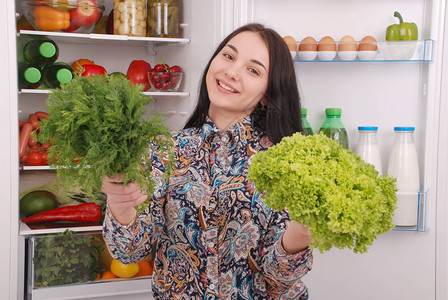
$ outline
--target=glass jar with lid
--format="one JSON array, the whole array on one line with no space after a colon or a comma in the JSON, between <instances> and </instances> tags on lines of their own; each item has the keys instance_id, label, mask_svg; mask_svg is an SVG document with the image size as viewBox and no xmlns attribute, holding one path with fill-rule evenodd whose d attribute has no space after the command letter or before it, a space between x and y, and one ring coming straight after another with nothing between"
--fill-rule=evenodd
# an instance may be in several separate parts
<instances>
[{"instance_id":1,"label":"glass jar with lid","mask_svg":"<svg viewBox=\"0 0 448 300\"><path fill-rule=\"evenodd\" d=\"M114 35L122 35L135 36L146 37L146 5L145 0L114 0Z\"/></svg>"},{"instance_id":2,"label":"glass jar with lid","mask_svg":"<svg viewBox=\"0 0 448 300\"><path fill-rule=\"evenodd\" d=\"M179 11L178 0L147 0L147 24L148 36L153 37L179 37Z\"/></svg>"}]
</instances>

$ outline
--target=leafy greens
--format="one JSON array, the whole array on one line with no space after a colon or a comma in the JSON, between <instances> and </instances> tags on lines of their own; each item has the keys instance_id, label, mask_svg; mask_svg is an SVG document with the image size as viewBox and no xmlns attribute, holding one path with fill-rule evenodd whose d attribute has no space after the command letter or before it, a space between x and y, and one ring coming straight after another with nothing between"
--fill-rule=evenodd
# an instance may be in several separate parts
<instances>
[{"instance_id":1,"label":"leafy greens","mask_svg":"<svg viewBox=\"0 0 448 300\"><path fill-rule=\"evenodd\" d=\"M254 181L258 191L263 191L266 204L277 210L288 209L291 219L308 226L312 234L312 242L311 247L318 248L321 252L328 251L333 247L351 249L355 252L366 252L378 235L393 229L392 216L396 206L396 190L395 179L387 176L383 177L378 174L373 165L368 164L352 152L341 147L338 143L322 134L310 136L303 136L299 132L290 137L286 137L279 143L266 151L258 153L254 156L249 171L249 179Z\"/></svg>"},{"instance_id":2,"label":"leafy greens","mask_svg":"<svg viewBox=\"0 0 448 300\"><path fill-rule=\"evenodd\" d=\"M146 108L152 99L142 94L142 85L133 86L129 80L107 75L103 76L81 77L77 76L59 89L53 90L47 101L49 117L45 120L41 120L39 138L41 142L50 141L48 159L52 166L57 168L57 175L68 189L79 185L87 195L92 196L101 189L104 174L111 177L120 172L124 184L135 181L151 195L154 184L150 177L150 152L149 148L150 140L154 139L158 146L168 148L170 141L170 131L164 124L159 114L150 115L150 111ZM147 202L135 208L139 211L144 210ZM142 162L146 164L144 168Z\"/></svg>"}]
</instances>

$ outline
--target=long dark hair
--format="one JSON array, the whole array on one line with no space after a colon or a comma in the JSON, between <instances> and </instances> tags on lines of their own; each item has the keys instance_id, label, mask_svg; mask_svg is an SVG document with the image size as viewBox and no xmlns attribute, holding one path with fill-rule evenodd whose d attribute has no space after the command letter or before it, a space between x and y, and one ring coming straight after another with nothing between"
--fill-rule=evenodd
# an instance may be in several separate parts
<instances>
[{"instance_id":1,"label":"long dark hair","mask_svg":"<svg viewBox=\"0 0 448 300\"><path fill-rule=\"evenodd\" d=\"M260 24L253 23L238 28L224 39L217 48L208 63L203 73L199 90L199 95L197 104L192 114L188 120L184 128L200 127L203 125L208 113L210 102L206 85L206 75L212 61L231 39L238 34L247 31L258 33L265 42L269 51L270 70L269 72L268 87L265 95L266 105L259 104L252 113L254 125L267 134L273 143L278 143L283 137L292 135L294 132L303 132L300 109L300 98L298 90L293 62L288 47L279 34L275 31Z\"/></svg>"}]
</instances>

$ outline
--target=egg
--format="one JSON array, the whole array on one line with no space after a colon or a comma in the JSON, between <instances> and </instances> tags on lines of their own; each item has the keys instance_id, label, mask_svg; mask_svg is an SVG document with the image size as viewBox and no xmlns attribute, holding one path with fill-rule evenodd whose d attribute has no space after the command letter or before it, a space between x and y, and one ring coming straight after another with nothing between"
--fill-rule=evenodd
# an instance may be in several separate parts
<instances>
[{"instance_id":1,"label":"egg","mask_svg":"<svg viewBox=\"0 0 448 300\"><path fill-rule=\"evenodd\" d=\"M351 36L348 35L341 38L338 45L338 51L356 51L357 49L357 45L355 39Z\"/></svg>"},{"instance_id":2,"label":"egg","mask_svg":"<svg viewBox=\"0 0 448 300\"><path fill-rule=\"evenodd\" d=\"M305 37L301 42L299 45L299 51L317 51L317 41L312 37Z\"/></svg>"},{"instance_id":3,"label":"egg","mask_svg":"<svg viewBox=\"0 0 448 300\"><path fill-rule=\"evenodd\" d=\"M371 36L366 36L360 41L359 46L359 51L377 51L377 42L375 38Z\"/></svg>"},{"instance_id":4,"label":"egg","mask_svg":"<svg viewBox=\"0 0 448 300\"><path fill-rule=\"evenodd\" d=\"M287 45L289 50L292 51L296 51L297 49L297 45L295 39L291 36L286 36L284 37L283 38L283 39Z\"/></svg>"},{"instance_id":5,"label":"egg","mask_svg":"<svg viewBox=\"0 0 448 300\"><path fill-rule=\"evenodd\" d=\"M324 36L326 37L321 38L318 44L317 50L320 51L336 51L336 45L335 41L332 37L328 36Z\"/></svg>"}]
</instances>

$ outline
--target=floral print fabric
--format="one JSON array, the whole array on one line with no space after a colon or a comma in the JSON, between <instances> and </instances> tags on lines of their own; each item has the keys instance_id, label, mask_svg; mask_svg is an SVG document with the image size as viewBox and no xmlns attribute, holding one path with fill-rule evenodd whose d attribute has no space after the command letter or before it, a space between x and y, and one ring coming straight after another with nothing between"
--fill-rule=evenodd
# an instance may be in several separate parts
<instances>
[{"instance_id":1,"label":"floral print fabric","mask_svg":"<svg viewBox=\"0 0 448 300\"><path fill-rule=\"evenodd\" d=\"M152 164L155 189L149 208L138 216L134 225L127 229L116 221L107 208L104 224L103 235L113 257L125 263L138 262L149 254L153 245L156 252L153 281L153 290L155 299L308 299L308 292L301 279L312 267L312 250L308 248L295 255L288 254L281 247L281 236L289 219L286 211L278 212L265 205L260 194L256 191L253 182L247 181L247 170L253 155L273 145L265 134L254 129L250 115L222 133L208 118L202 128L185 129L175 135L175 163L170 178L166 181L167 157L154 150Z\"/></svg>"}]
</instances>

